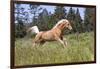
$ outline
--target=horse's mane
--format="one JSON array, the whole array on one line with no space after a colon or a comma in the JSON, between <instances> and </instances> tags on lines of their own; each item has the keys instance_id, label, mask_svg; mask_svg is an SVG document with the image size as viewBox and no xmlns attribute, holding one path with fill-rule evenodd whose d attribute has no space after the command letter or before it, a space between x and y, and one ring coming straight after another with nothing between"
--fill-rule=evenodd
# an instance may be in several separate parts
<instances>
[{"instance_id":1,"label":"horse's mane","mask_svg":"<svg viewBox=\"0 0 100 69\"><path fill-rule=\"evenodd\" d=\"M59 21L58 21L54 27L52 28L55 28L64 21L69 21L67 19L63 19Z\"/></svg>"},{"instance_id":2,"label":"horse's mane","mask_svg":"<svg viewBox=\"0 0 100 69\"><path fill-rule=\"evenodd\" d=\"M27 30L32 32L30 33L35 33L36 34L40 32L37 26L33 26ZM53 28L53 29L57 27L59 24L63 23L63 21L69 22L68 21L67 19L62 19L58 21Z\"/></svg>"}]
</instances>

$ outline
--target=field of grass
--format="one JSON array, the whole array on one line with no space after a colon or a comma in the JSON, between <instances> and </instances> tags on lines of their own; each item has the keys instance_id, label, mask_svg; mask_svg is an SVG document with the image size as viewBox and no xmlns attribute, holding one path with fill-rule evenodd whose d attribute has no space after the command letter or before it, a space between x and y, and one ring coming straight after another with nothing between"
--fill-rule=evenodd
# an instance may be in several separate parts
<instances>
[{"instance_id":1,"label":"field of grass","mask_svg":"<svg viewBox=\"0 0 100 69\"><path fill-rule=\"evenodd\" d=\"M60 43L56 41L52 42L47 42L42 46L38 46L32 47L32 40L33 39L29 38L16 39L15 44L15 64L16 66L23 65L41 64L45 64L64 63L79 62L92 61L94 61L94 33L92 32L85 32L87 33L82 33L77 36L76 34L67 35L63 36L66 37L67 41L68 44L66 48L63 48L63 47Z\"/></svg>"}]
</instances>

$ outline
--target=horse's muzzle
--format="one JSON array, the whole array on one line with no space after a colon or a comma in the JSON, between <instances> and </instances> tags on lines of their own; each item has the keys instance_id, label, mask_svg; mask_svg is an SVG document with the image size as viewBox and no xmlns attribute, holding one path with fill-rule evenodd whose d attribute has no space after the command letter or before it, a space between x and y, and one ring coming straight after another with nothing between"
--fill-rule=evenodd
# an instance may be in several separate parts
<instances>
[{"instance_id":1,"label":"horse's muzzle","mask_svg":"<svg viewBox=\"0 0 100 69\"><path fill-rule=\"evenodd\" d=\"M72 30L72 27L70 26L67 28L70 30Z\"/></svg>"}]
</instances>

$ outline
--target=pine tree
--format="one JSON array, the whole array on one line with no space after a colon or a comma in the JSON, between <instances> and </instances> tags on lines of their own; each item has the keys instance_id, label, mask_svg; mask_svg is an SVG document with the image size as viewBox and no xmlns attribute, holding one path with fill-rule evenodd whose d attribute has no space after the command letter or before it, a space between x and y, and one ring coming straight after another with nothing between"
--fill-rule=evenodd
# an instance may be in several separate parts
<instances>
[{"instance_id":1,"label":"pine tree","mask_svg":"<svg viewBox=\"0 0 100 69\"><path fill-rule=\"evenodd\" d=\"M48 29L50 29L54 27L54 26L57 22L55 18L55 15L53 14L49 14L48 27Z\"/></svg>"},{"instance_id":2,"label":"pine tree","mask_svg":"<svg viewBox=\"0 0 100 69\"><path fill-rule=\"evenodd\" d=\"M18 23L15 24L15 35L17 38L21 38L25 36L26 34L25 27L22 20L19 20Z\"/></svg>"},{"instance_id":3,"label":"pine tree","mask_svg":"<svg viewBox=\"0 0 100 69\"><path fill-rule=\"evenodd\" d=\"M62 6L56 6L54 14L55 20L56 22L62 19L65 19L66 17L66 9Z\"/></svg>"},{"instance_id":4,"label":"pine tree","mask_svg":"<svg viewBox=\"0 0 100 69\"><path fill-rule=\"evenodd\" d=\"M69 10L69 12L67 14L67 18L71 24L71 25L73 28L73 32L76 32L75 27L75 18L76 16L75 11L76 10L72 9L72 6Z\"/></svg>"},{"instance_id":5,"label":"pine tree","mask_svg":"<svg viewBox=\"0 0 100 69\"><path fill-rule=\"evenodd\" d=\"M39 6L41 5L36 5L30 4L29 7L30 5L30 9L29 9L31 14L33 15L32 24L33 25L37 25L35 24L39 22L38 21L37 18L40 10L41 10L43 9Z\"/></svg>"},{"instance_id":6,"label":"pine tree","mask_svg":"<svg viewBox=\"0 0 100 69\"><path fill-rule=\"evenodd\" d=\"M87 32L94 30L95 20L95 9L93 8L86 8L85 11L84 21L85 31L89 31Z\"/></svg>"},{"instance_id":7,"label":"pine tree","mask_svg":"<svg viewBox=\"0 0 100 69\"><path fill-rule=\"evenodd\" d=\"M82 23L82 19L79 12L79 9L77 8L75 16L75 24L74 22L75 28L75 32L83 32Z\"/></svg>"},{"instance_id":8,"label":"pine tree","mask_svg":"<svg viewBox=\"0 0 100 69\"><path fill-rule=\"evenodd\" d=\"M72 9L72 6L69 10L68 14L67 15L67 19L71 21L72 23L75 19L75 11L76 10Z\"/></svg>"},{"instance_id":9,"label":"pine tree","mask_svg":"<svg viewBox=\"0 0 100 69\"><path fill-rule=\"evenodd\" d=\"M38 26L40 30L48 30L48 27L49 15L48 11L46 9L42 9L44 10L39 14L38 19Z\"/></svg>"},{"instance_id":10,"label":"pine tree","mask_svg":"<svg viewBox=\"0 0 100 69\"><path fill-rule=\"evenodd\" d=\"M25 36L26 34L25 29L26 31L24 23L23 24L24 17L23 19L24 15L22 18L22 16L24 12L24 8L21 7L21 4L15 4L15 16L16 14L15 19L15 36L21 38Z\"/></svg>"}]
</instances>

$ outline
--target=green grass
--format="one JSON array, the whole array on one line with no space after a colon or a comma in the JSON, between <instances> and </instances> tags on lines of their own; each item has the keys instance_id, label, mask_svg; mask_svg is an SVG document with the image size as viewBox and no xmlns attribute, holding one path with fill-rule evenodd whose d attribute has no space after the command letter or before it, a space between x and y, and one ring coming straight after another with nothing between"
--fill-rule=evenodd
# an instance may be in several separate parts
<instances>
[{"instance_id":1,"label":"green grass","mask_svg":"<svg viewBox=\"0 0 100 69\"><path fill-rule=\"evenodd\" d=\"M76 34L74 34L63 36L66 37L67 41L68 44L66 48L63 48L63 47L60 43L56 41L52 42L47 42L42 46L38 46L32 47L32 39L30 38L16 39L15 44L15 64L16 66L23 65L41 64L45 64L64 63L81 62L90 61L94 61L94 36L93 32L88 33L89 32L83 33L82 33L78 35L78 38Z\"/></svg>"}]
</instances>

